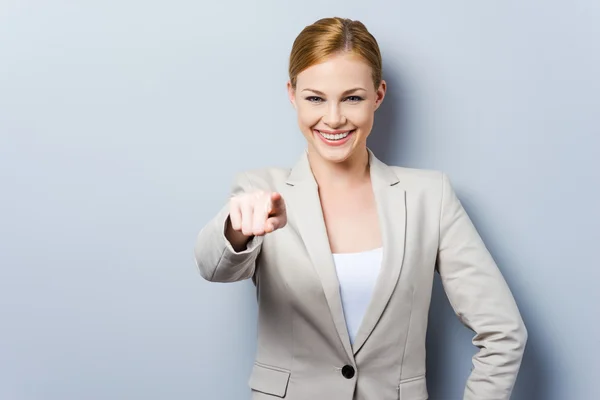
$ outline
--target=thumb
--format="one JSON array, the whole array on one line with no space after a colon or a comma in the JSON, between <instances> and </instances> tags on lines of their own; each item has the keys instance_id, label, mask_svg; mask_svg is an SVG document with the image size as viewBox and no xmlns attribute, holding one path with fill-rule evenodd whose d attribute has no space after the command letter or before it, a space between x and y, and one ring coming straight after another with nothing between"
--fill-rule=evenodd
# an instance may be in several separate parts
<instances>
[{"instance_id":1,"label":"thumb","mask_svg":"<svg viewBox=\"0 0 600 400\"><path fill-rule=\"evenodd\" d=\"M265 223L265 228L264 228L266 233L270 233L278 229L282 228L285 224L282 218L280 217L269 217Z\"/></svg>"}]
</instances>

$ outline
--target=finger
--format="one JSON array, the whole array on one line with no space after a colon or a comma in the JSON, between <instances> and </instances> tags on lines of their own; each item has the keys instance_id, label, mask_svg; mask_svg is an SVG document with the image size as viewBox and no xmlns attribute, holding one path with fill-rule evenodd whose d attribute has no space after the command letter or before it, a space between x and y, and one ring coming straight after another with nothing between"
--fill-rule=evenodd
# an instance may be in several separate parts
<instances>
[{"instance_id":1,"label":"finger","mask_svg":"<svg viewBox=\"0 0 600 400\"><path fill-rule=\"evenodd\" d=\"M270 206L270 199L266 196L262 195L257 198L254 206L253 223L253 233L256 235L261 235L265 233L264 229L266 220L268 216L268 210Z\"/></svg>"},{"instance_id":2,"label":"finger","mask_svg":"<svg viewBox=\"0 0 600 400\"><path fill-rule=\"evenodd\" d=\"M279 217L269 217L265 223L265 232L267 233L271 233L275 231L284 227L286 223L286 222L285 218L281 217L277 216Z\"/></svg>"},{"instance_id":3,"label":"finger","mask_svg":"<svg viewBox=\"0 0 600 400\"><path fill-rule=\"evenodd\" d=\"M242 227L242 216L239 203L237 200L232 200L230 204L230 215L229 213L231 226L235 231L240 231Z\"/></svg>"},{"instance_id":4,"label":"finger","mask_svg":"<svg viewBox=\"0 0 600 400\"><path fill-rule=\"evenodd\" d=\"M253 229L253 208L249 200L250 199L245 199L241 202L240 207L242 219L241 223L242 227L242 233L247 236L251 236Z\"/></svg>"},{"instance_id":5,"label":"finger","mask_svg":"<svg viewBox=\"0 0 600 400\"><path fill-rule=\"evenodd\" d=\"M285 203L280 193L274 192L272 192L270 198L270 202L269 215L280 214L285 208Z\"/></svg>"}]
</instances>

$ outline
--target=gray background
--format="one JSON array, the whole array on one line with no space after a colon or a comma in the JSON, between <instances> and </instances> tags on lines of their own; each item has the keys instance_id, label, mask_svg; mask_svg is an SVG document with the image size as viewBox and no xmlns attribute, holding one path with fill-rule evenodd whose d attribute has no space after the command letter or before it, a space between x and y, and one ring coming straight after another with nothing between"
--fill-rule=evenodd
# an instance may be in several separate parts
<instances>
[{"instance_id":1,"label":"gray background","mask_svg":"<svg viewBox=\"0 0 600 400\"><path fill-rule=\"evenodd\" d=\"M513 290L529 330L530 339L513 399L572 400L600 398L598 361L600 357L598 230L600 223L599 99L600 87L600 3L596 0L544 1L345 1L259 2L137 1L0 1L0 400L50 399L249 399L247 381L255 349L256 309L252 283L209 284L196 272L191 250L198 231L225 201L233 174L246 168L292 165L305 147L285 92L287 58L294 38L304 26L321 17L337 15L363 20L381 43L389 95L379 112L370 147L387 163L446 171ZM471 333L457 322L436 278L428 342L429 387L432 399L460 399L472 363Z\"/></svg>"}]
</instances>

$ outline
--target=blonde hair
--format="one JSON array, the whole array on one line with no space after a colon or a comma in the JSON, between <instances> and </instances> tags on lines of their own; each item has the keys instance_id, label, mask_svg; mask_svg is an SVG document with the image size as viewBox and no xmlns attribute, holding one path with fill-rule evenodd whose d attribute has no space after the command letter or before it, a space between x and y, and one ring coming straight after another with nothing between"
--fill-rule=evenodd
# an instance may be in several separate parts
<instances>
[{"instance_id":1,"label":"blonde hair","mask_svg":"<svg viewBox=\"0 0 600 400\"><path fill-rule=\"evenodd\" d=\"M358 55L366 61L372 68L372 77L376 90L382 81L382 61L379 47L375 38L360 21L334 17L321 19L310 25L305 27L294 41L289 60L289 77L293 88L295 88L298 74L309 67L322 62L331 55L338 53L350 53Z\"/></svg>"}]
</instances>

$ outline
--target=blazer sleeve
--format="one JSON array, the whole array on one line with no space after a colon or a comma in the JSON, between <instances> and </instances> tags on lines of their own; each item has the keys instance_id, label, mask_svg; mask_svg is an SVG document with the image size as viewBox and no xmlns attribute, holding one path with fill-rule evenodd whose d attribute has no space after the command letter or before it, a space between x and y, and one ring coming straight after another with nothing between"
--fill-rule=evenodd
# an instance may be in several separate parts
<instances>
[{"instance_id":1,"label":"blazer sleeve","mask_svg":"<svg viewBox=\"0 0 600 400\"><path fill-rule=\"evenodd\" d=\"M235 282L253 277L256 266L256 260L260 252L264 236L255 236L249 242L245 250L236 252L225 236L225 231L229 218L229 201L201 230L197 237L194 248L195 261L201 275L204 279L214 282ZM247 175L243 173L236 176L231 188L231 197L244 192L252 191L253 187Z\"/></svg>"},{"instance_id":2,"label":"blazer sleeve","mask_svg":"<svg viewBox=\"0 0 600 400\"><path fill-rule=\"evenodd\" d=\"M447 176L442 174L442 194L440 224L440 239L436 267L451 305L461 322L475 333L472 343L480 349L473 357L473 368L467 381L464 396L464 400L478 400L487 399L494 400L509 399L520 367L527 338L527 331L512 294L506 282L456 195Z\"/></svg>"}]
</instances>

